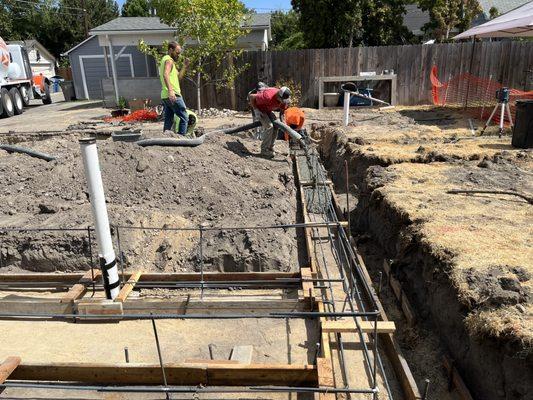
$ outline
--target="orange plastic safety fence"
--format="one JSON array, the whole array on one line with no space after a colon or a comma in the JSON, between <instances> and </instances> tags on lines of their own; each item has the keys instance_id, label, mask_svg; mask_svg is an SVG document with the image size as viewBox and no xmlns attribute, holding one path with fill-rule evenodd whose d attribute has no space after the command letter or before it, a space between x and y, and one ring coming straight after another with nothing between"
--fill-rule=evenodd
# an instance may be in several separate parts
<instances>
[{"instance_id":1,"label":"orange plastic safety fence","mask_svg":"<svg viewBox=\"0 0 533 400\"><path fill-rule=\"evenodd\" d=\"M482 78L466 73L461 74L450 78L447 82L441 82L438 78L438 70L437 66L433 66L430 75L430 80L432 84L432 93L433 103L440 106L463 107L474 117L485 121L490 115L494 108L498 103L495 92L505 86L489 78ZM529 99L533 99L533 91L525 91L509 88L509 103L513 117L514 118L516 100ZM500 112L496 112L494 120L498 124ZM507 117L504 122L508 124Z\"/></svg>"},{"instance_id":2,"label":"orange plastic safety fence","mask_svg":"<svg viewBox=\"0 0 533 400\"><path fill-rule=\"evenodd\" d=\"M140 109L142 110L137 110L127 115L119 117L110 117L104 118L104 121L109 122L115 121L130 122L152 122L157 121L158 117L157 112L149 109Z\"/></svg>"}]
</instances>

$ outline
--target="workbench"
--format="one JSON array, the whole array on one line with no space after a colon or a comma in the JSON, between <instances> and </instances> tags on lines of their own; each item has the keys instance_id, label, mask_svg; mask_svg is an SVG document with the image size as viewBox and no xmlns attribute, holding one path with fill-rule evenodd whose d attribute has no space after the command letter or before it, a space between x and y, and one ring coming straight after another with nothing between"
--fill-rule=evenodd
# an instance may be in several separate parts
<instances>
[{"instance_id":1,"label":"workbench","mask_svg":"<svg viewBox=\"0 0 533 400\"><path fill-rule=\"evenodd\" d=\"M379 81L388 80L391 82L390 105L396 105L397 97L397 74L383 74L385 75L363 76L341 76L319 77L319 109L324 108L324 83L339 82L345 83L346 82L371 81Z\"/></svg>"}]
</instances>

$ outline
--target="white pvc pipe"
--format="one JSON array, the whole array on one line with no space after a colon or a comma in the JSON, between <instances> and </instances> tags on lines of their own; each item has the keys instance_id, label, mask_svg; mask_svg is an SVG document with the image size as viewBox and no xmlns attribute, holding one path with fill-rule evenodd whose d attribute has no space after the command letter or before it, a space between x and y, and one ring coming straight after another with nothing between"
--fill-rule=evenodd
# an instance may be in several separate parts
<instances>
[{"instance_id":1,"label":"white pvc pipe","mask_svg":"<svg viewBox=\"0 0 533 400\"><path fill-rule=\"evenodd\" d=\"M349 120L350 120L349 116L350 104L351 94L349 91L345 91L344 94L344 116L343 123L346 128L349 124Z\"/></svg>"},{"instance_id":2,"label":"white pvc pipe","mask_svg":"<svg viewBox=\"0 0 533 400\"><path fill-rule=\"evenodd\" d=\"M104 283L104 287L107 299L114 299L118 294L120 290L120 285L115 253L113 247L107 210L96 143L96 139L91 138L89 139L80 139L80 144L85 173L89 191L90 200L95 226L96 237L98 248L98 252Z\"/></svg>"}]
</instances>

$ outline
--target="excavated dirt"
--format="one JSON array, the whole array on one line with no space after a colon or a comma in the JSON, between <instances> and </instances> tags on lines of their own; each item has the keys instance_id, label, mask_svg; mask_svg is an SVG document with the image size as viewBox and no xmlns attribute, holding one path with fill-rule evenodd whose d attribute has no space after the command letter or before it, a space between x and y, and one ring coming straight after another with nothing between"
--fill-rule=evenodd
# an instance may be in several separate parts
<instances>
[{"instance_id":1,"label":"excavated dirt","mask_svg":"<svg viewBox=\"0 0 533 400\"><path fill-rule=\"evenodd\" d=\"M214 136L197 148L141 147L131 143L114 142L110 139L98 141L99 155L111 224L121 226L183 228L200 227L233 227L290 224L296 221L295 189L290 162L282 153L271 161L258 157L259 142L245 138ZM78 140L88 134L71 133L67 136L38 140L19 138L19 145L57 156L57 160L48 162L24 155L0 151L0 174L2 178L2 200L0 204L0 226L28 228L82 228L80 232L8 232L0 235L1 271L68 271L88 269L91 263L87 227L93 225ZM295 270L299 266L294 230L237 230L204 232L204 262L206 270L237 271ZM166 231L119 228L120 241L126 267L144 270L177 271L192 271L200 268L198 231ZM288 151L281 142L276 148L286 155ZM96 245L92 236L92 254L96 261ZM117 229L113 229L114 240L117 240ZM150 131L150 124L143 128Z\"/></svg>"},{"instance_id":2,"label":"excavated dirt","mask_svg":"<svg viewBox=\"0 0 533 400\"><path fill-rule=\"evenodd\" d=\"M393 260L393 273L401 282L420 319L439 335L444 347L454 359L465 381L476 398L492 400L520 400L528 398L533 391L533 369L532 280L531 205L517 196L486 194L467 195L446 193L452 189L482 189L516 191L531 196L533 189L531 178L533 163L532 152L511 148L509 136L499 139L493 136L477 138L472 135L468 124L453 112L429 109L416 112L412 110L388 111L367 110L353 113L353 124L346 129L339 129L336 122L315 124L313 135L321 140L322 157L340 191L345 187L344 162L348 162L350 174L350 189L359 202L351 215L352 225L358 232L369 233L386 258ZM318 121L320 113L312 116ZM419 124L412 117L422 120Z\"/></svg>"}]
</instances>

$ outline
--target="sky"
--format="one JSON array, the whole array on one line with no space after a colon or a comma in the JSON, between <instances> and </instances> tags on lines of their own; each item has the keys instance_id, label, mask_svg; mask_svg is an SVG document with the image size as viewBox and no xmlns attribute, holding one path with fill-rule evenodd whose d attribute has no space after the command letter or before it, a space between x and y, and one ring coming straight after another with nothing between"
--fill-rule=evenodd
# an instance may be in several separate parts
<instances>
[{"instance_id":1,"label":"sky","mask_svg":"<svg viewBox=\"0 0 533 400\"><path fill-rule=\"evenodd\" d=\"M259 12L266 12L273 11L279 9L291 9L291 0L242 0L247 7L256 9ZM116 0L121 7L125 0Z\"/></svg>"}]
</instances>

